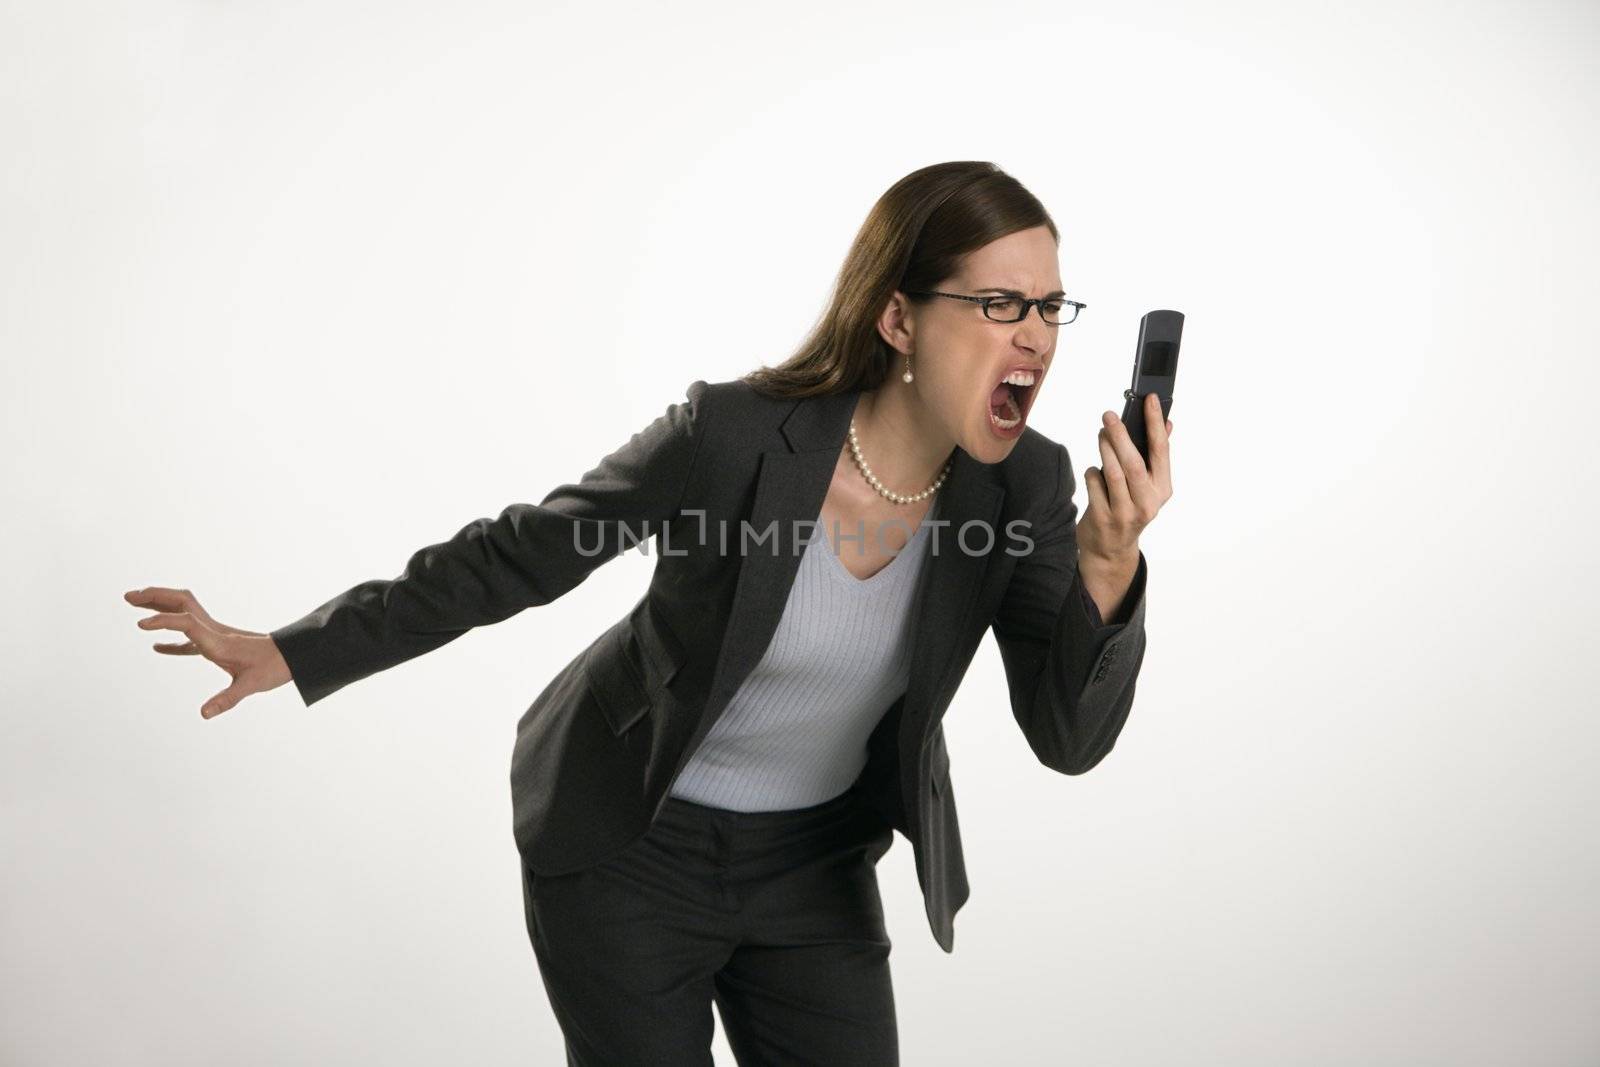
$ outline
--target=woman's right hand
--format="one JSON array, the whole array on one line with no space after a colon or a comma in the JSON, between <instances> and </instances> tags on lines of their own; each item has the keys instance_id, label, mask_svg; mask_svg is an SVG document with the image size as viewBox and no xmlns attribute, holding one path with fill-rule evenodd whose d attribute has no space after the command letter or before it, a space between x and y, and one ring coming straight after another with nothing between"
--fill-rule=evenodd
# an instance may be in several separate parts
<instances>
[{"instance_id":1,"label":"woman's right hand","mask_svg":"<svg viewBox=\"0 0 1600 1067\"><path fill-rule=\"evenodd\" d=\"M222 624L211 618L190 590L152 587L124 593L125 601L136 606L152 609L159 613L139 619L137 626L144 630L166 629L181 631L189 640L181 643L156 643L153 647L159 653L170 655L200 655L228 672L233 683L209 699L201 709L202 717L208 719L230 709L246 696L278 687L292 680L288 666L270 635L240 629Z\"/></svg>"}]
</instances>

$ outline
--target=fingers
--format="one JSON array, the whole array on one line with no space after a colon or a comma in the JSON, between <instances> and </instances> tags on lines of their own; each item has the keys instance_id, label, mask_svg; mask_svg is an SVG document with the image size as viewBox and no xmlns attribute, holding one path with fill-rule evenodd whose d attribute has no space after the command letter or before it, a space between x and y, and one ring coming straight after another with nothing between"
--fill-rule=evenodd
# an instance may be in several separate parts
<instances>
[{"instance_id":1,"label":"fingers","mask_svg":"<svg viewBox=\"0 0 1600 1067\"><path fill-rule=\"evenodd\" d=\"M1153 391L1145 397L1145 418L1147 445L1149 456L1149 473L1158 495L1158 504L1171 497L1171 482L1169 440L1172 424L1162 416L1159 395Z\"/></svg>"},{"instance_id":2,"label":"fingers","mask_svg":"<svg viewBox=\"0 0 1600 1067\"><path fill-rule=\"evenodd\" d=\"M1109 410L1102 413L1101 452L1106 459L1105 469L1113 512L1121 520L1145 524L1153 520L1160 507L1170 495L1170 475L1168 465L1163 461L1161 479L1157 479L1155 468L1157 449L1154 439L1159 438L1163 456L1168 446L1166 421L1161 417L1159 395L1150 392L1145 399L1147 448L1151 455L1150 466L1133 443L1126 426Z\"/></svg>"},{"instance_id":3,"label":"fingers","mask_svg":"<svg viewBox=\"0 0 1600 1067\"><path fill-rule=\"evenodd\" d=\"M199 654L215 660L213 643L217 635L206 627L204 623L187 613L168 612L149 616L136 621L139 628L147 630L177 630L190 639L184 643L164 643L153 646L158 650L170 654Z\"/></svg>"},{"instance_id":4,"label":"fingers","mask_svg":"<svg viewBox=\"0 0 1600 1067\"><path fill-rule=\"evenodd\" d=\"M125 600L136 606L147 607L159 611L197 613L198 601L190 590L164 587L149 587L124 593Z\"/></svg>"},{"instance_id":5,"label":"fingers","mask_svg":"<svg viewBox=\"0 0 1600 1067\"><path fill-rule=\"evenodd\" d=\"M1102 413L1103 433L1107 436L1130 487L1136 486L1149 478L1145 460L1134 445L1126 427L1114 413L1108 410Z\"/></svg>"},{"instance_id":6,"label":"fingers","mask_svg":"<svg viewBox=\"0 0 1600 1067\"><path fill-rule=\"evenodd\" d=\"M1099 431L1097 442L1102 461L1099 473L1108 514L1118 522L1127 522L1131 520L1135 510L1127 477L1113 441L1111 428L1108 424ZM1126 440L1128 432L1117 422L1113 423ZM1142 468L1136 449L1133 454Z\"/></svg>"},{"instance_id":7,"label":"fingers","mask_svg":"<svg viewBox=\"0 0 1600 1067\"><path fill-rule=\"evenodd\" d=\"M197 625L197 621L190 614L179 612L163 612L137 620L137 624L140 628L148 630L155 629L165 629L176 630L189 634Z\"/></svg>"},{"instance_id":8,"label":"fingers","mask_svg":"<svg viewBox=\"0 0 1600 1067\"><path fill-rule=\"evenodd\" d=\"M123 596L128 603L161 611L187 613L202 621L210 627L225 634L264 636L263 634L222 623L211 617L191 590L163 587L149 587L143 589L126 591Z\"/></svg>"}]
</instances>

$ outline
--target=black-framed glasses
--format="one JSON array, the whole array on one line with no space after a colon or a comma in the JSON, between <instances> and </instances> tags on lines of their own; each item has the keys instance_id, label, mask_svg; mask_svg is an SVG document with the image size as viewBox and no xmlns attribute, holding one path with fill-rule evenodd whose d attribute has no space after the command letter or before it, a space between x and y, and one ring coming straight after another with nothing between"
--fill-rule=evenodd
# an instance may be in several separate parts
<instances>
[{"instance_id":1,"label":"black-framed glasses","mask_svg":"<svg viewBox=\"0 0 1600 1067\"><path fill-rule=\"evenodd\" d=\"M1032 306L1038 306L1042 320L1051 325L1066 325L1072 323L1086 304L1058 297L1024 299L1018 294L975 296L934 291L908 291L907 296L938 296L959 299L979 304L987 318L995 322L1014 323L1024 320Z\"/></svg>"}]
</instances>

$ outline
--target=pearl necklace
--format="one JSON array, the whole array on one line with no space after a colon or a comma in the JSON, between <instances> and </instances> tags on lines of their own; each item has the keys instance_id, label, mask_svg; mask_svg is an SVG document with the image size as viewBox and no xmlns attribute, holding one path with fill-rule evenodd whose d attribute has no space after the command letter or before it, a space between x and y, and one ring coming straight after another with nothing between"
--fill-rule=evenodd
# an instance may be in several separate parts
<instances>
[{"instance_id":1,"label":"pearl necklace","mask_svg":"<svg viewBox=\"0 0 1600 1067\"><path fill-rule=\"evenodd\" d=\"M849 427L849 442L855 462L863 475L882 497L899 504L915 503L931 495L940 488L947 476L951 465L951 460L946 461L937 479L929 486L916 494L904 495L896 493L886 488L871 471L862 454L857 438L853 417Z\"/></svg>"}]
</instances>

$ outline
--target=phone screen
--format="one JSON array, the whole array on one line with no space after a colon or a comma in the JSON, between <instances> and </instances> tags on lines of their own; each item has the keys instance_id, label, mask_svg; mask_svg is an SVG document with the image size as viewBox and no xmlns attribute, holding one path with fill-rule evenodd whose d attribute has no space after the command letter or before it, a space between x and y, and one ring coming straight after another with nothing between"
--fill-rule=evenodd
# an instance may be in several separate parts
<instances>
[{"instance_id":1,"label":"phone screen","mask_svg":"<svg viewBox=\"0 0 1600 1067\"><path fill-rule=\"evenodd\" d=\"M1167 341L1152 341L1145 344L1139 370L1145 375L1171 377L1174 371L1178 347L1177 342Z\"/></svg>"}]
</instances>

